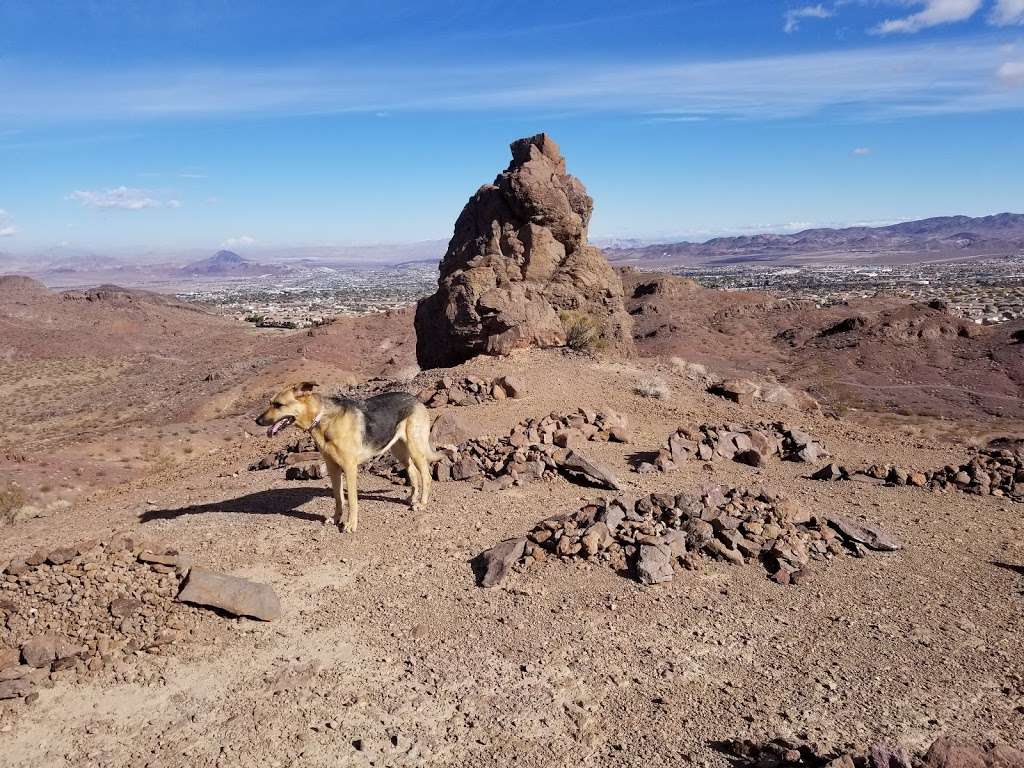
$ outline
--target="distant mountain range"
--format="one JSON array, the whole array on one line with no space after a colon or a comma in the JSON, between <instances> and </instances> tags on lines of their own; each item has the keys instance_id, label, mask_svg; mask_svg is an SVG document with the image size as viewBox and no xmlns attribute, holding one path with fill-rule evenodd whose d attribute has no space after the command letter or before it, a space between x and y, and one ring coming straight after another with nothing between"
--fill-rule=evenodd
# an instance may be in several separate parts
<instances>
[{"instance_id":1,"label":"distant mountain range","mask_svg":"<svg viewBox=\"0 0 1024 768\"><path fill-rule=\"evenodd\" d=\"M226 250L219 250L211 256L188 264L179 270L179 274L195 277L237 277L256 276L272 274L281 274L289 271L287 267L274 264L265 264L249 261L232 251Z\"/></svg>"},{"instance_id":2,"label":"distant mountain range","mask_svg":"<svg viewBox=\"0 0 1024 768\"><path fill-rule=\"evenodd\" d=\"M674 262L712 265L749 262L840 261L872 259L907 262L994 255L1013 255L1024 251L1024 214L1002 213L985 217L951 216L930 218L877 227L817 228L790 234L766 234L715 238L699 244L687 241L605 249L610 260L622 262L656 262L662 265Z\"/></svg>"}]
</instances>

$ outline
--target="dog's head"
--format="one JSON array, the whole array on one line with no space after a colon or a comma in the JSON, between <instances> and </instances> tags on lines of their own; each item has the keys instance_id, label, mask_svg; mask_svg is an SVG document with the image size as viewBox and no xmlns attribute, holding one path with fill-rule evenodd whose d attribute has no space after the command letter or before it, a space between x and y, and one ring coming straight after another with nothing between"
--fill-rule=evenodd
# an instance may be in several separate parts
<instances>
[{"instance_id":1,"label":"dog's head","mask_svg":"<svg viewBox=\"0 0 1024 768\"><path fill-rule=\"evenodd\" d=\"M255 420L258 425L268 427L267 434L272 437L285 428L295 423L304 428L309 428L316 417L316 405L313 401L312 394L317 385L313 382L301 382L280 392L273 397L270 406Z\"/></svg>"}]
</instances>

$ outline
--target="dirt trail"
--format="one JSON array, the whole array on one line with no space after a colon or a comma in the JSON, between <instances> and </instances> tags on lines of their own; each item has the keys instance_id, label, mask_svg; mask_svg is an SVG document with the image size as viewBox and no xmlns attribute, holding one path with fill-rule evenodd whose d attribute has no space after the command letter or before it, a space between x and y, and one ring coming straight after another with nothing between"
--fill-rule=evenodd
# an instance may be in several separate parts
<instances>
[{"instance_id":1,"label":"dirt trail","mask_svg":"<svg viewBox=\"0 0 1024 768\"><path fill-rule=\"evenodd\" d=\"M201 565L269 582L280 595L286 615L272 623L223 619L156 660L162 675L152 684L87 685L59 678L34 704L0 704L0 751L7 766L622 766L727 765L709 744L716 739L803 734L827 746L859 745L881 737L924 748L938 733L1021 744L1024 654L1019 638L1024 579L1013 567L1024 563L1021 510L997 499L807 480L808 466L776 461L759 470L737 464L689 464L671 474L638 475L629 470L628 454L653 449L679 424L787 420L809 431L846 464L892 461L906 466L935 467L964 459L964 450L759 403L745 409L695 390L668 370L657 371L673 391L665 401L640 398L632 388L652 372L648 363L631 365L535 351L502 360L477 360L454 370L489 377L513 373L524 380L528 396L455 410L482 434L504 434L517 420L585 406L623 411L634 425L632 445L593 444L592 458L607 463L627 486L627 495L695 489L706 482L765 486L816 512L838 511L877 522L908 545L899 553L837 559L800 588L775 585L759 569L710 563L665 585L646 588L601 566L552 561L511 576L504 589L478 589L469 561L481 551L557 511L571 511L600 493L556 479L485 495L466 482L438 484L429 511L416 515L401 503L407 490L364 472L361 478L361 525L353 537L320 522L333 508L324 482L285 483L282 471L246 472L246 464L290 438L236 438L215 454L199 454L163 472L96 494L56 518L25 521L1 530L0 559L125 528L178 545Z\"/></svg>"}]
</instances>

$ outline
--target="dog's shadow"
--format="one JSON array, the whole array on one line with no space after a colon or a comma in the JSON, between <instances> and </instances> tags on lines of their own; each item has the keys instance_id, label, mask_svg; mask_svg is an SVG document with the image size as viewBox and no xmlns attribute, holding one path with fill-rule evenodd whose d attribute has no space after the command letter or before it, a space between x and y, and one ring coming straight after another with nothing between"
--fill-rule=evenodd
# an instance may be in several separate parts
<instances>
[{"instance_id":1,"label":"dog's shadow","mask_svg":"<svg viewBox=\"0 0 1024 768\"><path fill-rule=\"evenodd\" d=\"M332 498L331 490L323 487L299 487L295 488L277 488L260 491L230 499L176 508L158 509L147 509L140 513L140 522L175 519L184 516L211 513L237 513L259 515L281 515L309 521L323 521L324 515L299 509L304 505L316 498ZM360 501L380 501L407 505L405 494L387 495L359 492Z\"/></svg>"}]
</instances>

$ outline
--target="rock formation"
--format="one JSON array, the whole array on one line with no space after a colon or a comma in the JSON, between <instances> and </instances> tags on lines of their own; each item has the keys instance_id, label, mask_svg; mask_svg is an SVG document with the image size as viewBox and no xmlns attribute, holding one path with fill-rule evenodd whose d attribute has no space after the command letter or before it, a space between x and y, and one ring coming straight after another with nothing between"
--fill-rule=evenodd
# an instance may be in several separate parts
<instances>
[{"instance_id":1,"label":"rock formation","mask_svg":"<svg viewBox=\"0 0 1024 768\"><path fill-rule=\"evenodd\" d=\"M596 247L587 244L587 229L594 204L580 181L566 172L565 161L555 143L545 133L512 142L512 163L492 183L481 187L463 209L442 262L437 293L419 302L415 319L418 361L423 368L455 365L478 354L504 355L517 348L561 346L567 343L562 314L593 325L596 342L624 350L631 346L631 321L624 308L621 281Z\"/></svg>"}]
</instances>

